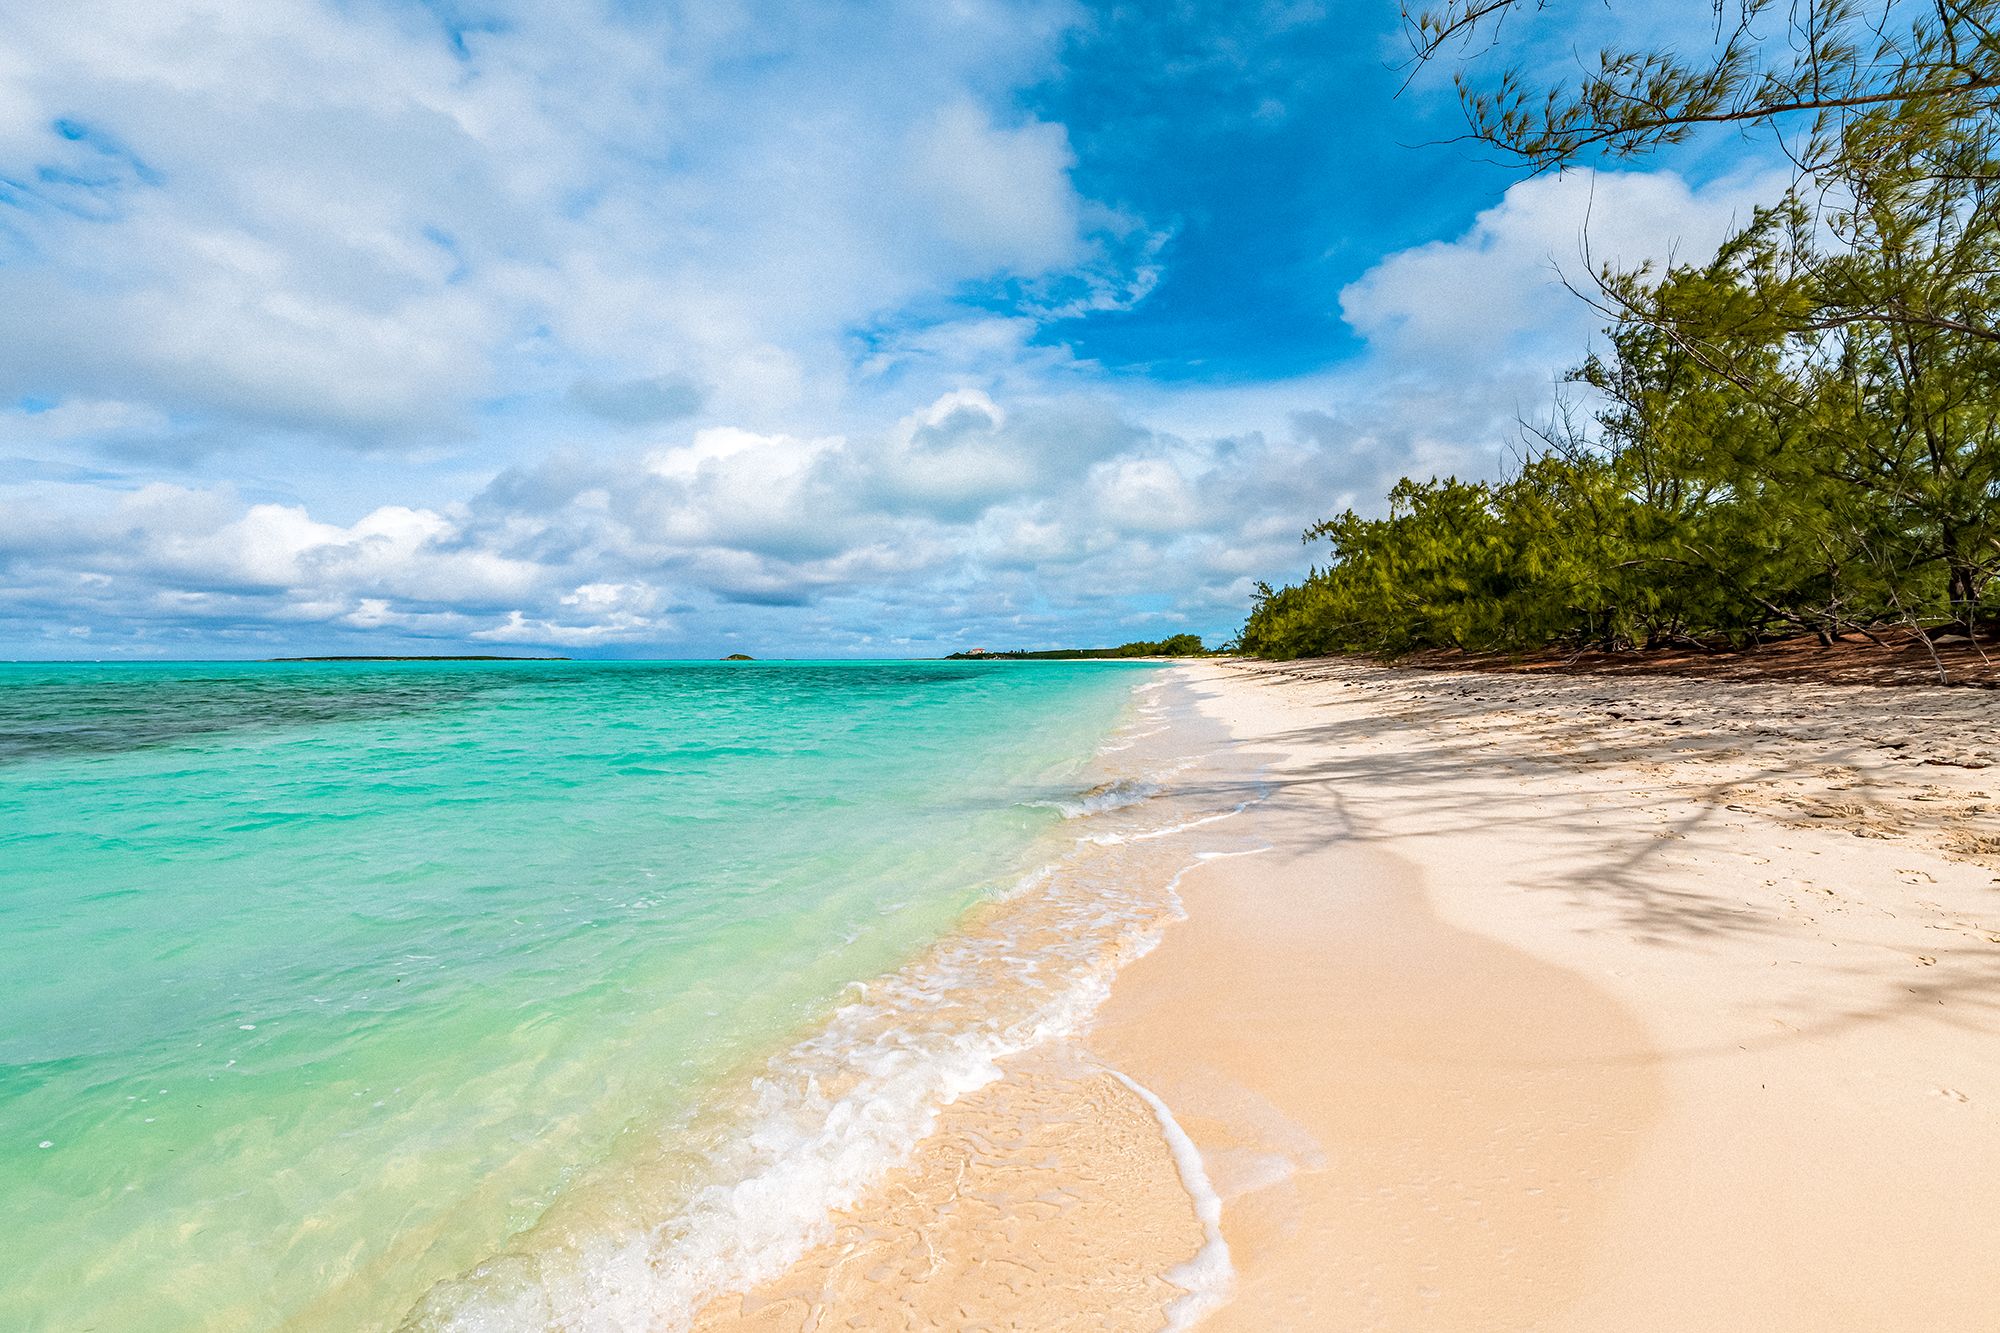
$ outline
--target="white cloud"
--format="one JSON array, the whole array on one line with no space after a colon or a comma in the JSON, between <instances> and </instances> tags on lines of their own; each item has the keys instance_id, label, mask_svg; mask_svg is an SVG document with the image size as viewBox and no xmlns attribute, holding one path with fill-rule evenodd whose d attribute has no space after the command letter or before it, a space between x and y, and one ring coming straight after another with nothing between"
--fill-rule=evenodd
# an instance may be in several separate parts
<instances>
[{"instance_id":1,"label":"white cloud","mask_svg":"<svg viewBox=\"0 0 2000 1333\"><path fill-rule=\"evenodd\" d=\"M1161 458L1123 458L1094 468L1089 482L1097 508L1103 520L1122 533L1137 532L1170 533L1183 531L1198 524L1202 513L1186 480L1172 464Z\"/></svg>"},{"instance_id":2,"label":"white cloud","mask_svg":"<svg viewBox=\"0 0 2000 1333\"><path fill-rule=\"evenodd\" d=\"M1780 195L1788 177L1768 172L1732 176L1696 190L1673 172L1578 172L1527 179L1512 186L1498 204L1481 212L1465 235L1400 251L1385 258L1340 294L1342 316L1381 354L1406 357L1544 355L1558 343L1574 347L1600 318L1563 286L1565 279L1587 292L1594 270L1608 264L1619 269L1676 258L1693 262L1711 255L1730 231L1748 221L1753 208Z\"/></svg>"},{"instance_id":3,"label":"white cloud","mask_svg":"<svg viewBox=\"0 0 2000 1333\"><path fill-rule=\"evenodd\" d=\"M1192 442L1146 432L1097 400L1041 400L1012 406L978 389L950 391L877 436L800 437L713 427L672 449L563 459L503 478L465 504L440 509L390 505L335 523L298 504L243 500L231 488L148 485L128 493L82 483L0 487L1 619L34 620L48 637L107 619L163 643L228 627L282 624L290 635L377 634L467 642L591 646L715 637L767 608L840 607L845 618L832 637L858 646L877 615L947 626L946 639L1056 633L1064 615L1124 619L1124 600L1140 594L1166 606L1149 614L1226 626L1246 572L1289 557L1300 518L1302 445L1248 440Z\"/></svg>"},{"instance_id":4,"label":"white cloud","mask_svg":"<svg viewBox=\"0 0 2000 1333\"><path fill-rule=\"evenodd\" d=\"M1296 573L1303 525L1346 504L1369 504L1404 471L1492 470L1514 414L1545 402L1550 374L1579 355L1593 317L1555 283L1556 265L1578 273L1584 216L1599 260L1700 252L1773 183L1747 176L1695 188L1666 173L1580 174L1519 184L1460 237L1387 256L1340 296L1368 349L1349 365L1295 381L1227 387L1157 386L1116 378L1058 343L1059 320L1143 301L1170 261L1173 220L1141 218L1078 191L1069 129L1019 112L1015 93L1052 72L1077 11L1065 0L888 0L876 7L494 3L494 24L452 36L430 8L372 0L77 0L0 8L0 177L37 183L0 224L0 641L113 649L411 642L704 648L736 634L818 649L1044 642L1129 624L1225 629L1239 622L1253 580Z\"/></svg>"},{"instance_id":5,"label":"white cloud","mask_svg":"<svg viewBox=\"0 0 2000 1333\"><path fill-rule=\"evenodd\" d=\"M160 435L169 428L168 416L154 407L127 402L77 398L39 409L16 408L0 412L0 447L52 444L76 440L110 440Z\"/></svg>"},{"instance_id":6,"label":"white cloud","mask_svg":"<svg viewBox=\"0 0 2000 1333\"><path fill-rule=\"evenodd\" d=\"M704 403L753 423L804 399L838 396L845 330L920 296L999 274L1036 277L1089 257L1064 128L1032 120L998 123L986 102L996 80L1046 69L1067 12L1062 4L892 4L862 15L770 14L711 4L642 17L609 5L509 5L458 54L428 10L296 0L82 0L58 7L10 6L0 25L0 173L43 183L27 208L8 212L23 252L0 271L0 395L59 392L279 428L379 439L450 432L492 395L540 394L627 424L686 416Z\"/></svg>"},{"instance_id":7,"label":"white cloud","mask_svg":"<svg viewBox=\"0 0 2000 1333\"><path fill-rule=\"evenodd\" d=\"M966 98L945 106L912 137L910 171L919 207L927 207L943 236L979 265L1031 276L1074 260L1079 252L1079 201L1067 178L1074 161L1063 127L1031 120L1015 128L996 128L986 110Z\"/></svg>"}]
</instances>

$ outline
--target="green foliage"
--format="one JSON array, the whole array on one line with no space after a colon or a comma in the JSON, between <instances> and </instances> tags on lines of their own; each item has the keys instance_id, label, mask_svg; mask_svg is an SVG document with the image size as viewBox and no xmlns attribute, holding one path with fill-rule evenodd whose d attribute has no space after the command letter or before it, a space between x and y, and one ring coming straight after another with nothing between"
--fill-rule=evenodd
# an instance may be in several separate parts
<instances>
[{"instance_id":1,"label":"green foliage","mask_svg":"<svg viewBox=\"0 0 2000 1333\"><path fill-rule=\"evenodd\" d=\"M1708 264L1651 274L1605 274L1604 289L1620 311L1606 351L1571 373L1598 405L1585 428L1566 421L1540 433L1535 452L1515 476L1497 483L1404 480L1391 491L1386 518L1345 513L1306 532L1330 544L1330 559L1294 588L1261 589L1240 644L1248 652L1281 657L1346 652L1390 654L1447 646L1473 651L1750 643L1772 633L1811 631L1823 637L1884 622L1969 628L1992 613L2000 555L2000 344L1977 334L1884 319L1829 317L1837 303L1888 285L1886 258L1848 246L1829 258L1812 250L1805 211L1796 200L1760 214ZM1953 309L1979 315L2000 301L1996 261L1975 282L1954 277ZM1940 261L1936 236L1899 240L1896 283Z\"/></svg>"},{"instance_id":2,"label":"green foliage","mask_svg":"<svg viewBox=\"0 0 2000 1333\"><path fill-rule=\"evenodd\" d=\"M1972 632L1993 615L2000 560L2000 102L2000 0L1898 8L1899 23L1868 27L1851 4L1806 3L1809 33L1765 65L1749 20L1771 7L1752 0L1709 68L1646 52L1615 55L1573 95L1530 103L1513 83L1469 99L1473 133L1540 166L1561 165L1591 147L1638 153L1715 120L1776 124L1779 115L1806 114L1793 193L1756 215L1705 264L1598 274L1596 302L1613 319L1607 351L1571 373L1593 407L1580 427L1565 406L1515 476L1497 483L1406 479L1391 491L1386 518L1345 513L1306 532L1330 543L1330 560L1293 588L1260 589L1240 647L1271 657L1452 647L1476 651L1754 642L1771 633L1835 634L1885 623ZM1425 56L1509 7L1452 3L1417 24Z\"/></svg>"},{"instance_id":3,"label":"green foliage","mask_svg":"<svg viewBox=\"0 0 2000 1333\"><path fill-rule=\"evenodd\" d=\"M1179 657L1204 655L1206 651L1199 636L1189 633L1179 633L1157 642L1137 641L1125 644L1116 650L1119 656L1130 657L1157 656Z\"/></svg>"},{"instance_id":4,"label":"green foliage","mask_svg":"<svg viewBox=\"0 0 2000 1333\"><path fill-rule=\"evenodd\" d=\"M1583 6L1575 0L1444 0L1421 6L1406 0L1402 12L1415 64L1451 61L1469 138L1544 170L1567 168L1588 157L1633 158L1686 140L1705 127L1775 132L1795 159L1807 163L1852 113L1887 108L1900 117L1961 116L1968 106L1989 112L2000 92L1999 0L1713 0L1707 42L1688 32L1674 46L1649 49L1609 45L1590 58L1578 51L1574 72L1554 84L1543 81L1551 25L1570 21ZM1633 0L1605 0L1599 8L1644 30L1654 8Z\"/></svg>"},{"instance_id":5,"label":"green foliage","mask_svg":"<svg viewBox=\"0 0 2000 1333\"><path fill-rule=\"evenodd\" d=\"M1207 652L1199 636L1191 633L1180 633L1159 641L1134 641L1112 648L1059 649L1032 651L1019 650L1000 652L964 652L951 654L948 659L1065 660L1152 657L1157 656L1180 657L1205 656Z\"/></svg>"}]
</instances>

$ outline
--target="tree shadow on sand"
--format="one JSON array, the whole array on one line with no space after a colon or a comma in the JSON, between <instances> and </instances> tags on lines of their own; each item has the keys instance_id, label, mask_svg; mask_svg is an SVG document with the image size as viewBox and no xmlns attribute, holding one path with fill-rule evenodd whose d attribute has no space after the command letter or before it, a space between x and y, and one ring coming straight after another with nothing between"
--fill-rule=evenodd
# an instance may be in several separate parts
<instances>
[{"instance_id":1,"label":"tree shadow on sand","mask_svg":"<svg viewBox=\"0 0 2000 1333\"><path fill-rule=\"evenodd\" d=\"M1770 905L1753 905L1757 887L1735 879L1689 888L1686 869L1665 864L1674 849L1715 840L1733 823L1748 823L1777 844L1798 828L1753 804L1775 785L1894 760L1914 764L1878 733L1885 719L1933 713L1946 726L1991 724L1953 699L1946 705L1903 697L1900 711L1885 699L1840 736L1823 734L1828 710L1854 711L1852 699L1800 700L1779 687L1694 685L1711 692L1706 714L1689 717L1687 697L1647 697L1653 682L1588 680L1499 684L1342 665L1325 669L1238 667L1237 679L1276 689L1304 679L1331 679L1378 693L1382 706L1361 712L1328 704L1325 720L1236 746L1231 765L1258 775L1210 782L1210 795L1233 804L1255 794L1301 813L1268 821L1274 845L1303 851L1335 840L1383 847L1408 838L1502 832L1564 849L1564 864L1529 887L1593 909L1572 928L1587 933L1613 933L1657 948L1695 948L1727 938L1784 938ZM1782 1044L1916 1015L1967 1030L2000 1035L2000 955L1982 927L1962 923L1927 953L1949 961L1911 980L1912 955L1855 935L1827 937L1853 951L1853 963L1814 964L1850 1002L1759 1039L1728 1045L1727 1051ZM1709 761L1719 754L1736 760L1735 771L1721 775ZM1283 751L1316 755L1310 762L1281 761ZM1493 791L1496 772L1510 780L1509 794Z\"/></svg>"}]
</instances>

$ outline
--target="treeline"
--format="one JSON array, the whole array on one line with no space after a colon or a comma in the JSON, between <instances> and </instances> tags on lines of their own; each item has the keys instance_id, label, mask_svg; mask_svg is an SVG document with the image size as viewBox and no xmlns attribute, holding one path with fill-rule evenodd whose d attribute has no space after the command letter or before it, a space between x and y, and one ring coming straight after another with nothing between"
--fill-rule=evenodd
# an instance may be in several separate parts
<instances>
[{"instance_id":1,"label":"treeline","mask_svg":"<svg viewBox=\"0 0 2000 1333\"><path fill-rule=\"evenodd\" d=\"M1789 197L1752 217L1709 263L1596 274L1591 298L1611 319L1606 350L1571 372L1571 404L1528 436L1525 461L1503 482L1405 479L1391 491L1386 518L1346 513L1308 529L1305 540L1329 542L1329 558L1296 586L1260 589L1239 645L1245 652L1282 657L1342 652L1749 646L1776 634L1977 633L1995 619L2000 526L2000 170L1992 72L1981 67L1982 87L1951 80L1947 30L1919 18L1899 73L1907 88L1817 120L1799 152L1801 171Z\"/></svg>"},{"instance_id":2,"label":"treeline","mask_svg":"<svg viewBox=\"0 0 2000 1333\"><path fill-rule=\"evenodd\" d=\"M1133 658L1161 656L1174 657L1204 656L1207 652L1198 636L1191 633L1180 633L1159 641L1134 641L1112 648L1096 648L993 652L978 650L950 654L946 660L1067 660Z\"/></svg>"}]
</instances>

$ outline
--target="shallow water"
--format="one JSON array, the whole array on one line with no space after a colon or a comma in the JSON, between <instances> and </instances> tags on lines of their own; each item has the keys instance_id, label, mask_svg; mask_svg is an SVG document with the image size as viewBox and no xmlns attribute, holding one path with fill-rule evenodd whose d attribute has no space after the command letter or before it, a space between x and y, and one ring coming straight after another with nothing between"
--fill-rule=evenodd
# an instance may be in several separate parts
<instances>
[{"instance_id":1,"label":"shallow water","mask_svg":"<svg viewBox=\"0 0 2000 1333\"><path fill-rule=\"evenodd\" d=\"M347 1328L448 1321L485 1299L483 1323L534 1323L565 1297L552 1267L520 1280L528 1255L657 1243L661 1219L694 1200L754 1213L757 1193L691 1177L741 1144L744 1072L785 1048L884 1039L886 1030L841 1031L856 981L894 972L937 945L973 906L1027 874L1102 775L1090 763L1148 671L1125 664L517 664L0 666L0 1224L11 1243L0 1281L0 1327ZM889 1089L912 1099L936 1094L936 1077ZM532 1287L535 1309L493 1306Z\"/></svg>"}]
</instances>

